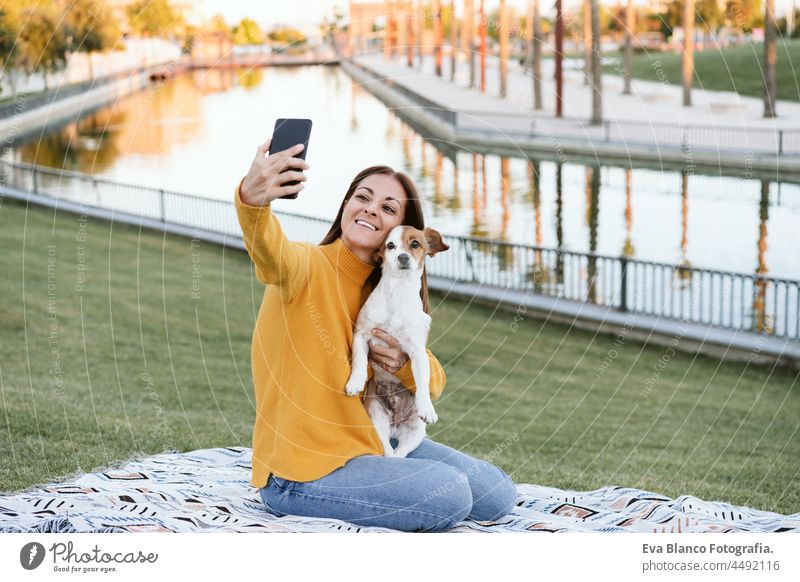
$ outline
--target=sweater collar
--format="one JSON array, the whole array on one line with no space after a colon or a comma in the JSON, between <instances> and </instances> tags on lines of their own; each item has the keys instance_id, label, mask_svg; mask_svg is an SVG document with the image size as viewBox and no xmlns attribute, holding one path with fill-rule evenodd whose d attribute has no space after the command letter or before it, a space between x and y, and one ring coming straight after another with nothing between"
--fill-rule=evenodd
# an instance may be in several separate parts
<instances>
[{"instance_id":1,"label":"sweater collar","mask_svg":"<svg viewBox=\"0 0 800 582\"><path fill-rule=\"evenodd\" d=\"M340 237L333 242L320 247L336 269L351 280L360 285L364 285L376 266L365 262L349 249Z\"/></svg>"}]
</instances>

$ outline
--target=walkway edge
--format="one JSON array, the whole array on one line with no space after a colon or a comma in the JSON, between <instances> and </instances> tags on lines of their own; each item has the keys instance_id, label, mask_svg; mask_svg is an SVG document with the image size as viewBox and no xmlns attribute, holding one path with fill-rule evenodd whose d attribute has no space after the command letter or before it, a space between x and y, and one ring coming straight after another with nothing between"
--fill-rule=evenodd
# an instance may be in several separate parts
<instances>
[{"instance_id":1,"label":"walkway edge","mask_svg":"<svg viewBox=\"0 0 800 582\"><path fill-rule=\"evenodd\" d=\"M469 150L514 155L525 153L537 154L554 159L571 155L622 162L647 162L682 167L687 166L687 154L676 148L661 148L639 144L596 142L558 136L548 137L533 137L464 130L459 131L391 88L384 82L361 71L359 67L370 68L361 62L357 66L343 58L339 64L349 76L405 120L425 129L438 139ZM726 167L742 170L766 172L782 177L789 176L800 177L800 157L774 156L766 154L704 151L695 149L691 151L690 166L718 171ZM383 78L380 73L370 69L376 77Z\"/></svg>"},{"instance_id":2,"label":"walkway edge","mask_svg":"<svg viewBox=\"0 0 800 582\"><path fill-rule=\"evenodd\" d=\"M67 120L74 119L76 114L87 112L112 102L121 97L138 91L147 86L151 69L132 71L129 77L119 79L113 82L101 85L82 93L61 99L56 99L46 104L27 110L24 106L20 108L20 112L0 120L0 138L8 145L20 137L36 131L45 126L58 123ZM25 104L24 100L20 98L20 103Z\"/></svg>"}]
</instances>

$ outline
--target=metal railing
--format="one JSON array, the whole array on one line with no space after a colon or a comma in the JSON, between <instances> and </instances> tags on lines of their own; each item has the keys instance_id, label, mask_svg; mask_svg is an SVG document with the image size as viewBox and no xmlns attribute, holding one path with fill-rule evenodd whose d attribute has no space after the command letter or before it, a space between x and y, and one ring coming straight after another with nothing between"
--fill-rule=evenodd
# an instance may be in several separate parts
<instances>
[{"instance_id":1,"label":"metal railing","mask_svg":"<svg viewBox=\"0 0 800 582\"><path fill-rule=\"evenodd\" d=\"M669 321L679 320L723 328L796 340L800 340L800 281L657 262L499 241L485 238L443 235L451 249L428 263L428 274L450 280L597 305L620 311L655 316ZM57 197L91 206L237 237L242 237L232 198L228 201L115 182L80 173L0 161L0 185L49 197ZM330 227L329 220L276 211L289 238L319 243Z\"/></svg>"},{"instance_id":2,"label":"metal railing","mask_svg":"<svg viewBox=\"0 0 800 582\"><path fill-rule=\"evenodd\" d=\"M456 111L423 96L399 82L381 75L360 63L351 60L347 61L372 78L382 82L408 99L449 124L456 130L468 132L500 133L512 136L539 137L588 140L599 142L650 146L656 150L662 148L679 149L684 152L701 151L721 152L728 151L747 154L766 154L782 156L800 156L800 128L780 129L750 128L651 122L607 120L597 125L592 125L589 119L563 118L537 113L461 110Z\"/></svg>"}]
</instances>

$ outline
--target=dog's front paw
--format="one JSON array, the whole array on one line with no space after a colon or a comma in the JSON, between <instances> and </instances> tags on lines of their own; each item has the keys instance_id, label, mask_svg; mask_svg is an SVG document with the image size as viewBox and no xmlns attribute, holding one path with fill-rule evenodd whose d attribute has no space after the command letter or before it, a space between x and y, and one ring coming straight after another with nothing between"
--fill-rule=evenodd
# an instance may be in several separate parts
<instances>
[{"instance_id":1,"label":"dog's front paw","mask_svg":"<svg viewBox=\"0 0 800 582\"><path fill-rule=\"evenodd\" d=\"M345 391L347 395L352 396L356 395L362 392L364 388L367 378L354 375L349 380L346 385Z\"/></svg>"},{"instance_id":2,"label":"dog's front paw","mask_svg":"<svg viewBox=\"0 0 800 582\"><path fill-rule=\"evenodd\" d=\"M430 400L426 400L422 401L417 400L416 403L418 415L425 422L430 424L434 423L439 419Z\"/></svg>"}]
</instances>

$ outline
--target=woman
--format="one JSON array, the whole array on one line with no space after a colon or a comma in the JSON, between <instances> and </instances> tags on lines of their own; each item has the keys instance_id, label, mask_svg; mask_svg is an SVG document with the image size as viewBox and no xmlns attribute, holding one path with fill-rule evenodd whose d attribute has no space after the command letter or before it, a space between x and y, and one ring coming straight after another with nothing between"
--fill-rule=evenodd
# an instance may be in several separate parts
<instances>
[{"instance_id":1,"label":"woman","mask_svg":"<svg viewBox=\"0 0 800 582\"><path fill-rule=\"evenodd\" d=\"M360 398L347 396L343 390L349 377L353 328L360 310L381 275L374 258L392 227L403 224L424 228L420 199L410 178L385 166L374 166L359 173L349 187L330 232L319 245L288 241L270 207L271 200L303 190L308 164L297 156L303 145L267 156L271 139L259 147L248 174L237 187L235 203L245 245L253 261L258 281L267 284L254 330L251 354L257 413L253 437L252 486L259 488L262 500L270 513L341 519L359 525L384 527L406 531L438 531L448 529L464 519L497 520L511 512L516 501L516 488L508 475L493 465L427 439L405 458L385 457L383 447ZM378 329L374 334L389 346L371 345L369 359L395 375L413 393L415 387L409 359L392 336ZM445 385L445 373L435 356L428 350L431 367L431 398L437 401ZM425 311L429 312L426 279L423 273L421 295ZM283 185L297 179L297 186Z\"/></svg>"}]
</instances>

